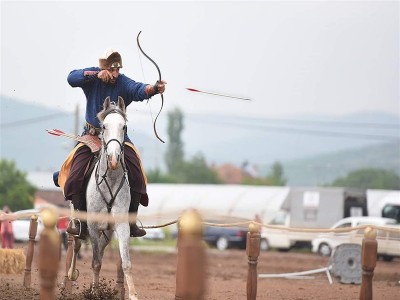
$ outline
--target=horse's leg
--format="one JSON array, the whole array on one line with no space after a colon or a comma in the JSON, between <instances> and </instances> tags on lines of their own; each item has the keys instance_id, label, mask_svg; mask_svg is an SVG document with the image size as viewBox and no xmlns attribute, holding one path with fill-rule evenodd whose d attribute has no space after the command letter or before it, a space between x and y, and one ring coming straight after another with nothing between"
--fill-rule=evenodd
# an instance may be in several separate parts
<instances>
[{"instance_id":1,"label":"horse's leg","mask_svg":"<svg viewBox=\"0 0 400 300\"><path fill-rule=\"evenodd\" d=\"M92 286L97 287L99 282L101 266L102 266L102 260L104 253L105 248L109 242L110 240L106 239L101 233L100 237L97 233L97 229L93 229L93 227L89 225L89 230L92 244L93 252L92 262L93 276L93 281ZM111 238L112 231L107 231L106 233L108 238Z\"/></svg>"},{"instance_id":2,"label":"horse's leg","mask_svg":"<svg viewBox=\"0 0 400 300\"><path fill-rule=\"evenodd\" d=\"M76 281L79 276L79 272L76 268L76 261L78 253L81 247L81 241L79 238L75 237L74 236L73 250L73 254L72 258L71 265L68 272L68 278L73 281Z\"/></svg>"},{"instance_id":3,"label":"horse's leg","mask_svg":"<svg viewBox=\"0 0 400 300\"><path fill-rule=\"evenodd\" d=\"M130 259L129 250L129 245L130 229L128 223L116 223L115 226L115 230L118 237L120 254L122 263L122 268L124 272L125 278L128 286L129 300L137 300L137 293L134 285L132 267Z\"/></svg>"},{"instance_id":4,"label":"horse's leg","mask_svg":"<svg viewBox=\"0 0 400 300\"><path fill-rule=\"evenodd\" d=\"M70 267L68 271L68 276L69 280L76 281L79 276L79 272L76 268L76 261L78 253L81 247L81 240L78 238L74 237L73 240L73 253ZM74 216L74 208L72 204L72 202L70 202L71 217L73 220ZM75 227L75 223L71 221L72 222L72 226Z\"/></svg>"},{"instance_id":5,"label":"horse's leg","mask_svg":"<svg viewBox=\"0 0 400 300\"><path fill-rule=\"evenodd\" d=\"M122 261L120 255L119 256L119 257L117 265L117 282L116 280L117 285L117 289L119 292L119 299L125 299L125 295L124 276L124 272L122 268Z\"/></svg>"},{"instance_id":6,"label":"horse's leg","mask_svg":"<svg viewBox=\"0 0 400 300\"><path fill-rule=\"evenodd\" d=\"M92 246L92 253L93 251L92 258L92 262L93 278L92 285L93 287L97 287L99 282L99 276L101 268L101 260L99 242L99 236L96 231L93 227L94 226L90 224L88 227L89 229L90 238Z\"/></svg>"}]
</instances>

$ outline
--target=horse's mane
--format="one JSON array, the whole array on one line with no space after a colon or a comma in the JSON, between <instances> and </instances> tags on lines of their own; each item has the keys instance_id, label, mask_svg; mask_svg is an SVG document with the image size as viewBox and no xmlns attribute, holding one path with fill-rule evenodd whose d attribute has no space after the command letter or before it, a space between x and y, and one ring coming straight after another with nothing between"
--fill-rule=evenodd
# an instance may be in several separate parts
<instances>
[{"instance_id":1,"label":"horse's mane","mask_svg":"<svg viewBox=\"0 0 400 300\"><path fill-rule=\"evenodd\" d=\"M105 118L108 114L113 113L113 112L118 113L123 117L126 122L127 120L127 116L125 112L121 109L114 103L111 103L109 107L107 109L105 108L97 114L97 118L101 121L99 122L103 122Z\"/></svg>"}]
</instances>

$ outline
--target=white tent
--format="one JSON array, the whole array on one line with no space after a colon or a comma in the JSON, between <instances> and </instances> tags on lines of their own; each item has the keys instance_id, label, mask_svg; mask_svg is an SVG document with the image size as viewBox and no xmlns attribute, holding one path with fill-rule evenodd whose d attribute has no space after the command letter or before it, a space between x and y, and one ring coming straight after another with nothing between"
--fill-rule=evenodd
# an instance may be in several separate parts
<instances>
[{"instance_id":1,"label":"white tent","mask_svg":"<svg viewBox=\"0 0 400 300\"><path fill-rule=\"evenodd\" d=\"M289 192L289 187L276 187L233 185L190 184L148 184L149 206L145 208L140 208L139 215L143 217L153 215L177 217L185 210L192 208L197 209L202 214L204 219L211 218L216 216L248 219L252 221L257 213L260 216L263 222L269 222L275 215L279 211Z\"/></svg>"},{"instance_id":2,"label":"white tent","mask_svg":"<svg viewBox=\"0 0 400 300\"><path fill-rule=\"evenodd\" d=\"M140 207L139 212L139 219L147 224L160 224L175 220L181 215L183 211L192 208L199 210L205 220L217 217L240 218L249 220L253 220L258 213L264 223L269 222L281 208L283 203L287 197L290 189L289 187L278 187L235 185L191 184L148 184L147 189L149 197L149 207ZM32 172L28 174L28 180L38 188L44 190L61 190L54 186L52 179L52 173L48 172Z\"/></svg>"}]
</instances>

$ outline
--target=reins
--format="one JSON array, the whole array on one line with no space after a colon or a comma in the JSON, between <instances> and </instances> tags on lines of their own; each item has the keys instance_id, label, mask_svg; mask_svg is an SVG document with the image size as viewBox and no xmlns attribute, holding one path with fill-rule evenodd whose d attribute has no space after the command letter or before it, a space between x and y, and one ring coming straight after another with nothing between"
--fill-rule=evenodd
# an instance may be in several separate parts
<instances>
[{"instance_id":1,"label":"reins","mask_svg":"<svg viewBox=\"0 0 400 300\"><path fill-rule=\"evenodd\" d=\"M100 162L97 164L95 172L95 177L96 181L97 189L102 197L103 201L107 204L107 210L110 214L114 201L115 202L116 197L121 189L124 183L125 180L129 186L129 183L127 179L127 171L122 157L121 156L120 161L124 171L119 185L114 195L108 181L107 180L108 164L106 170L103 175L100 176L99 172L99 166ZM106 200L106 197L103 192L99 187L103 180L106 185L111 197L111 200L109 201ZM98 180L101 176L101 181ZM100 161L100 156L99 159Z\"/></svg>"}]
</instances>

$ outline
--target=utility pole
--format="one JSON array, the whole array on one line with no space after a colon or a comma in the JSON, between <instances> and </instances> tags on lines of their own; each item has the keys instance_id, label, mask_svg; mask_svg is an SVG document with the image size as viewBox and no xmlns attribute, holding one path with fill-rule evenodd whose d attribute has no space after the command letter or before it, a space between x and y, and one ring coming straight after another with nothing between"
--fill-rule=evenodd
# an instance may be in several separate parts
<instances>
[{"instance_id":1,"label":"utility pole","mask_svg":"<svg viewBox=\"0 0 400 300\"><path fill-rule=\"evenodd\" d=\"M79 117L79 104L76 105L75 114L75 122L74 133L75 135L79 135L79 126L80 122Z\"/></svg>"},{"instance_id":2,"label":"utility pole","mask_svg":"<svg viewBox=\"0 0 400 300\"><path fill-rule=\"evenodd\" d=\"M74 125L74 135L78 136L79 134L80 136L80 128L79 108L79 104L76 104L73 121ZM74 148L77 144L78 143L74 140L73 140L69 142L66 141L62 143L62 147L65 149L67 149Z\"/></svg>"},{"instance_id":3,"label":"utility pole","mask_svg":"<svg viewBox=\"0 0 400 300\"><path fill-rule=\"evenodd\" d=\"M79 130L80 132L79 123L80 125L79 110L79 104L76 104L76 106L74 114L74 135L78 136L79 134L80 136ZM73 149L76 145L76 141L72 141L72 147Z\"/></svg>"}]
</instances>

